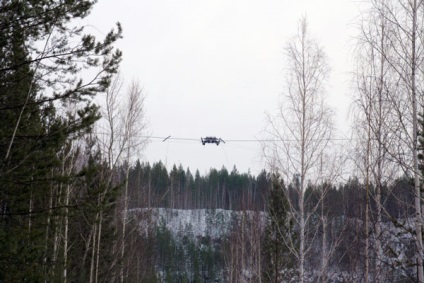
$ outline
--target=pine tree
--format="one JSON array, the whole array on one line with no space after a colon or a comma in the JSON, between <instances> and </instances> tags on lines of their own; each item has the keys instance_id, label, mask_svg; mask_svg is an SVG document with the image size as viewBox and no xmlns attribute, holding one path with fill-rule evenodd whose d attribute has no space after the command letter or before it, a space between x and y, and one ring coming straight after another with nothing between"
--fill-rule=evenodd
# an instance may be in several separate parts
<instances>
[{"instance_id":1,"label":"pine tree","mask_svg":"<svg viewBox=\"0 0 424 283\"><path fill-rule=\"evenodd\" d=\"M272 187L270 191L267 221L263 245L264 258L263 277L264 282L273 282L277 283L281 282L285 279L292 278L295 262L291 254L289 247L294 246L292 243L296 242L297 238L294 229L293 220L292 220L289 212L287 196L287 190L283 182L279 177L274 175L272 179Z\"/></svg>"},{"instance_id":2,"label":"pine tree","mask_svg":"<svg viewBox=\"0 0 424 283\"><path fill-rule=\"evenodd\" d=\"M32 0L28 1L0 1L0 192L0 282L41 281L68 281L67 264L72 259L65 258L68 252L63 243L67 235L72 213L69 209L86 209L81 200L71 199L70 186L81 181L82 175L74 169L71 173L65 166L72 166L66 156L74 156L73 161L77 158L77 151L69 152L72 143L91 131L91 127L99 117L98 108L87 99L106 89L121 60L121 53L113 48L113 44L122 35L119 23L117 32L111 31L103 41L98 41L92 36L84 33L83 28L71 25L74 19L83 18L88 15L95 1ZM101 69L94 79L83 80L80 71L85 70ZM74 111L67 111L72 104Z\"/></svg>"},{"instance_id":3,"label":"pine tree","mask_svg":"<svg viewBox=\"0 0 424 283\"><path fill-rule=\"evenodd\" d=\"M32 212L42 215L42 211L35 211L41 208L44 200L40 188L50 186L47 181L49 169L56 165L55 153L63 140L53 139L52 135L48 135L50 129L58 127L59 122L52 121L54 114L50 104L43 108L35 105L36 89L32 83L34 72L26 65L18 69L3 74L0 86L0 96L1 108L9 108L0 110L0 118L2 122L0 126L0 199L1 207L0 248L2 252L0 259L0 281L20 281L26 278L41 280L41 275L36 270L41 270L42 246L41 231L38 226L40 217L35 218ZM2 52L4 54L3 61L7 60L12 64L18 64L19 61L28 60L28 55L24 47L24 37L22 28L12 29L6 46L5 37L1 42L3 51L8 47L8 52ZM15 135L14 147L10 150L8 148L12 135ZM19 106L27 102L28 106L22 111ZM20 127L15 129L15 123L20 119ZM49 124L43 122L47 120Z\"/></svg>"}]
</instances>

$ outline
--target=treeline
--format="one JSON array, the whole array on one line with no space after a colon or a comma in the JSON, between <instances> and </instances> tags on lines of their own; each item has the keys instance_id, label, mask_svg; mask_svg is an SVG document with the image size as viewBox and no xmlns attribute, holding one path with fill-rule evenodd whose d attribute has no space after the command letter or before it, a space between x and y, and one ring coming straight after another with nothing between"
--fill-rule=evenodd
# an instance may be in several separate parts
<instances>
[{"instance_id":1,"label":"treeline","mask_svg":"<svg viewBox=\"0 0 424 283\"><path fill-rule=\"evenodd\" d=\"M220 170L212 169L205 175L201 175L197 169L193 175L189 168L185 170L180 164L177 168L175 164L169 172L161 161L151 164L138 161L129 170L129 208L152 207L162 207L178 209L196 209L200 208L238 210L264 210L265 208L270 184L270 179L269 174L265 171L261 172L258 176L254 176L248 173L239 173L235 166L230 173L224 166Z\"/></svg>"},{"instance_id":2,"label":"treeline","mask_svg":"<svg viewBox=\"0 0 424 283\"><path fill-rule=\"evenodd\" d=\"M180 163L179 167L174 164L169 172L161 161L152 164L137 160L129 170L129 208L158 207L177 209L211 209L244 210L267 211L272 180L272 174L263 169L257 176L247 173L240 173L234 165L230 173L224 166L219 170L212 168L206 175L201 175L197 169L193 175L189 168L185 169ZM352 177L345 182L338 184L307 185L305 192L306 207L313 208L320 203L320 192L324 189L326 194L324 205L327 214L334 216L344 216L350 218L364 219L367 189L365 183L357 178ZM414 209L411 205L414 200L413 183L410 178L404 177L382 186L381 197L385 213L384 220L399 218L412 217ZM376 186L372 184L368 187L370 211L374 211L376 207ZM296 187L296 182L292 181L287 190L293 204L298 204L298 197Z\"/></svg>"}]
</instances>

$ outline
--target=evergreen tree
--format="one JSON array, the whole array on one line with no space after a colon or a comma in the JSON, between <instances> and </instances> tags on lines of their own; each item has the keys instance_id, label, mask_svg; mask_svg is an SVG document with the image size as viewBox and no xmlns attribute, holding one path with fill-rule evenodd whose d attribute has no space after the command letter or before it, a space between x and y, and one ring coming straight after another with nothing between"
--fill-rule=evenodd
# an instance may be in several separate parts
<instances>
[{"instance_id":1,"label":"evergreen tree","mask_svg":"<svg viewBox=\"0 0 424 283\"><path fill-rule=\"evenodd\" d=\"M263 278L265 282L272 282L279 283L286 279L292 278L295 266L295 262L290 252L290 248L297 239L294 229L293 221L289 213L288 202L286 194L287 190L282 180L277 176L273 176L269 199L267 222L264 238L263 247L264 259Z\"/></svg>"},{"instance_id":2,"label":"evergreen tree","mask_svg":"<svg viewBox=\"0 0 424 283\"><path fill-rule=\"evenodd\" d=\"M84 170L71 170L80 156L71 144L89 132L93 124L99 117L98 108L87 99L106 89L121 60L121 53L113 48L113 44L122 35L119 23L117 32L111 31L103 41L97 41L93 36L83 33L83 28L70 24L87 16L96 1L68 1L48 0L14 1L0 1L0 189L0 282L39 281L68 281L68 263L73 261L67 257L67 248L70 224L72 213L69 209L88 209L76 193L71 201L70 186L80 181ZM94 80L85 75L87 82L81 73L83 69L100 71L94 75ZM87 162L79 160L80 167ZM72 105L73 111L68 111Z\"/></svg>"}]
</instances>

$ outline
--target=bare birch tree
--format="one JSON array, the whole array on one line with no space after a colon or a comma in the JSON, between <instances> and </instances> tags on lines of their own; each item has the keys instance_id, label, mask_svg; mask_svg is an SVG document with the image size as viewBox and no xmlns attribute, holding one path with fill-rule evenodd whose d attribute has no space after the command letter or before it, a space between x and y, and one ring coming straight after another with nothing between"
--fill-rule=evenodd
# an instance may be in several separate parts
<instances>
[{"instance_id":1,"label":"bare birch tree","mask_svg":"<svg viewBox=\"0 0 424 283\"><path fill-rule=\"evenodd\" d=\"M122 203L119 207L122 211L118 213L118 217L122 217L121 236L121 241L114 251L120 256L115 260L120 262L119 273L119 277L121 282L125 281L124 262L127 234L128 186L128 176L132 157L140 152L146 144L147 140L145 133L147 126L144 105L145 95L139 81L133 80L124 94L122 89L124 84L123 80L118 74L113 81L106 94L106 101L103 113L104 120L102 126L100 126L98 135L100 140L101 149L107 161L108 166L111 172L107 182L111 185L119 181L114 179L114 174L119 166L123 166L125 175L123 180L124 188L122 199ZM97 244L99 246L101 235L101 226L96 229L98 235ZM96 260L97 266L99 261L99 250L97 250L97 258ZM100 210L99 217L101 219L102 215ZM100 226L102 221L99 221Z\"/></svg>"},{"instance_id":2,"label":"bare birch tree","mask_svg":"<svg viewBox=\"0 0 424 283\"><path fill-rule=\"evenodd\" d=\"M100 149L105 159L109 170L109 176L106 177L106 183L105 190L109 189L113 182L117 181L112 179L114 175L113 173L116 169L124 152L124 145L121 141L119 119L119 103L118 98L121 93L123 85L123 81L119 73L113 80L106 92L106 97L105 106L102 110L102 115L104 122L97 128L97 135ZM102 236L102 229L103 211L99 210L96 215L96 223L93 224L92 243L93 241L92 254L90 268L90 282L97 282L100 257L100 244ZM103 201L103 199L107 192L104 191L98 195L98 200L99 206Z\"/></svg>"},{"instance_id":3,"label":"bare birch tree","mask_svg":"<svg viewBox=\"0 0 424 283\"><path fill-rule=\"evenodd\" d=\"M328 77L329 70L325 54L321 46L311 37L308 27L306 18L302 18L299 22L297 35L290 39L285 49L287 61L287 74L286 83L287 89L280 105L276 116L268 116L269 126L266 131L272 138L273 142L265 144L264 151L265 158L272 164L272 170L289 180L295 179L296 198L289 198L289 205L299 230L299 246L290 248L298 261L298 282L305 282L305 269L306 255L311 247L307 244L308 226L311 214L305 211L305 192L308 182L317 184L324 179L319 174L322 158L328 148L333 133L332 112L325 102L324 91L324 85ZM297 203L293 203L293 199L297 199Z\"/></svg>"},{"instance_id":4,"label":"bare birch tree","mask_svg":"<svg viewBox=\"0 0 424 283\"><path fill-rule=\"evenodd\" d=\"M394 161L402 168L405 175L413 177L415 192L415 227L417 276L419 282L424 282L423 263L422 224L422 198L420 190L420 172L418 166L418 112L423 110L422 90L424 81L422 65L424 59L422 38L423 34L424 4L422 0L369 0L369 13L374 16L374 24L378 25L378 31L363 30L361 34L362 38L370 47L374 55L379 61L378 65L372 60L377 68L377 79L373 84L373 99L371 100L376 107L368 106L368 113L373 113L371 118L373 126L379 123L388 131L387 140L380 140L381 151L380 155L373 155L377 160L390 159ZM384 114L384 105L388 105L394 119L385 119ZM388 76L392 84L396 84L396 91L387 91ZM371 127L372 136L378 133L379 127ZM383 172L376 170L377 176ZM377 120L379 114L383 115ZM387 156L382 156L383 152ZM385 164L380 164L383 168Z\"/></svg>"},{"instance_id":5,"label":"bare birch tree","mask_svg":"<svg viewBox=\"0 0 424 283\"><path fill-rule=\"evenodd\" d=\"M368 281L370 269L369 242L369 226L371 219L375 223L373 234L375 249L375 258L373 274L373 282L384 282L387 278L383 271L383 263L382 222L383 211L382 198L382 189L384 185L388 184L398 176L399 167L389 155L389 151L394 152L397 147L398 143L393 137L392 129L394 125L399 126L396 118L397 113L392 106L390 95L397 92L397 81L396 76L385 58L394 52L393 47L390 43L393 32L393 26L385 16L385 7L381 4L378 9L371 9L364 13L360 28L360 34L357 39L358 43L355 81L356 85L355 105L357 110L355 118L356 123L354 128L357 142L356 158L358 158L356 164L365 178L366 190L365 236L365 280ZM370 218L369 210L370 186L375 187L375 220Z\"/></svg>"},{"instance_id":6,"label":"bare birch tree","mask_svg":"<svg viewBox=\"0 0 424 283\"><path fill-rule=\"evenodd\" d=\"M123 142L126 151L125 162L125 181L123 201L122 232L121 261L124 260L126 244L128 201L128 181L131 158L140 150L145 146L147 139L143 135L146 130L147 124L145 120L145 112L144 105L145 95L139 81L132 81L131 85L129 86L126 99L126 103L123 110L124 114L122 118L122 122L123 134L122 132ZM121 282L124 282L124 272L122 267L120 276L121 278Z\"/></svg>"}]
</instances>

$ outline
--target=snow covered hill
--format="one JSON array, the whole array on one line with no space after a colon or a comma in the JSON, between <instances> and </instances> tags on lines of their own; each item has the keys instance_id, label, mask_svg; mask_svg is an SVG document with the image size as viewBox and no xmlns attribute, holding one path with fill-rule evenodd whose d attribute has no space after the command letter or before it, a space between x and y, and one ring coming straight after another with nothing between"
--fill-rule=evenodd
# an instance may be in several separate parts
<instances>
[{"instance_id":1,"label":"snow covered hill","mask_svg":"<svg viewBox=\"0 0 424 283\"><path fill-rule=\"evenodd\" d=\"M266 213L255 211L235 211L219 209L193 209L189 210L161 208L141 208L129 210L130 218L138 223L141 235L153 236L156 245L154 249L156 254L155 268L158 278L167 283L166 275L185 278L190 282L196 282L195 278L214 278L215 282L230 282L230 278L237 277L238 282L253 282L262 275L261 266L262 242L266 221ZM364 226L363 221L354 218L336 217L329 224L331 234L327 239L327 244L330 248L328 258L327 282L360 282L364 275L361 261L364 257L363 239L358 236ZM381 256L383 263L382 270L386 279L395 279L399 282L406 282L414 277L415 268L410 264L414 254L414 241L411 233L414 223L412 218L401 220L395 225L391 222L382 222L380 238L384 252ZM310 241L311 251L308 255L306 277L308 282L317 282L321 275L320 266L322 239L317 223L318 231ZM375 234L370 233L370 258L376 258L374 252L376 243ZM377 276L383 276L370 273L368 278L372 281ZM296 282L295 278L290 282Z\"/></svg>"},{"instance_id":2,"label":"snow covered hill","mask_svg":"<svg viewBox=\"0 0 424 283\"><path fill-rule=\"evenodd\" d=\"M153 223L162 224L175 235L182 234L192 234L192 236L196 238L209 236L213 239L221 238L229 233L233 224L237 224L244 216L249 221L258 221L260 226L263 227L266 219L266 215L264 212L244 211L237 211L218 209L194 209L190 210L162 208L141 208L129 210L131 215L147 215L151 217L142 217L140 223L140 227L145 227L147 223L147 219Z\"/></svg>"}]
</instances>

